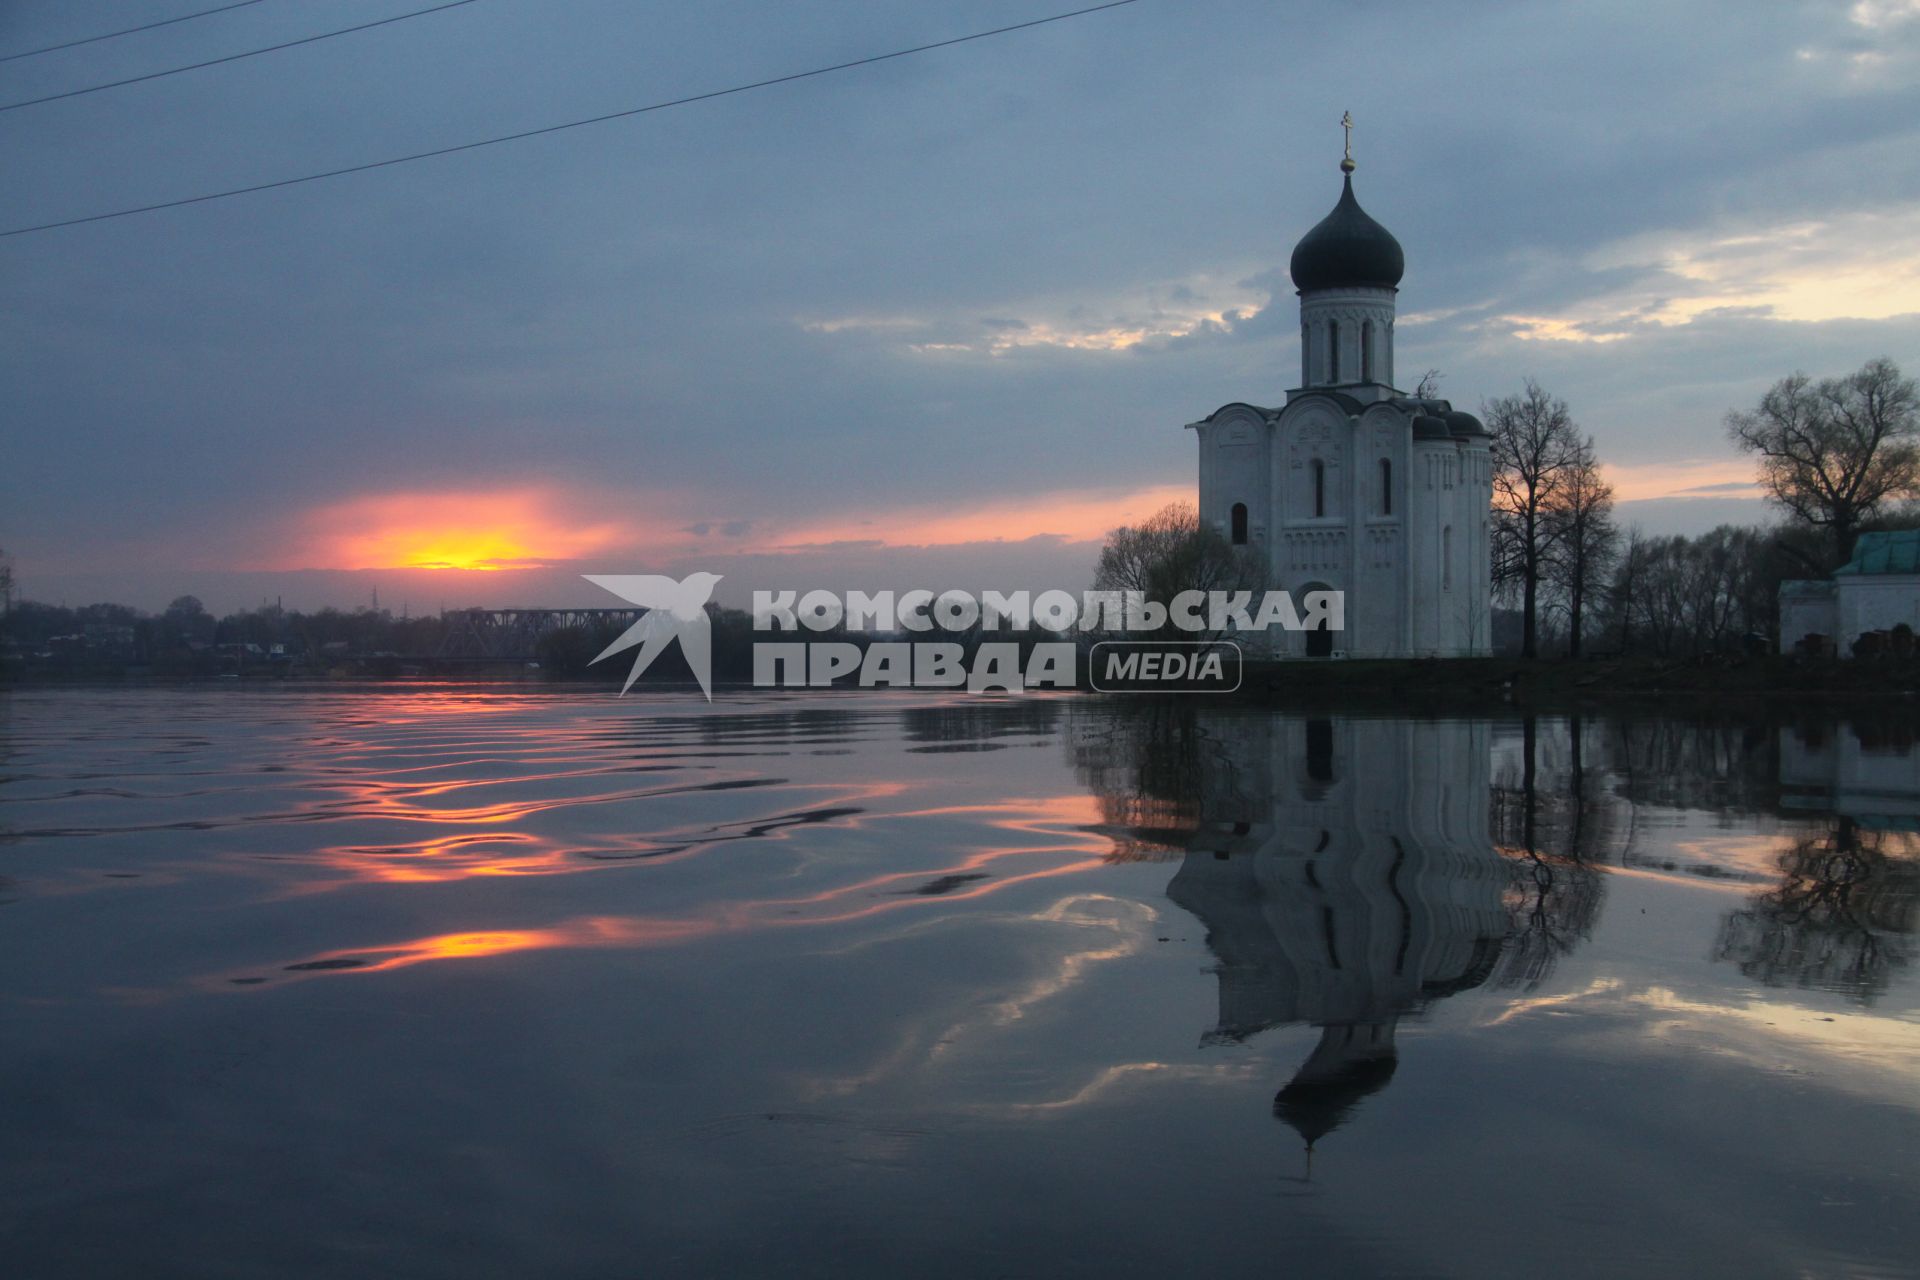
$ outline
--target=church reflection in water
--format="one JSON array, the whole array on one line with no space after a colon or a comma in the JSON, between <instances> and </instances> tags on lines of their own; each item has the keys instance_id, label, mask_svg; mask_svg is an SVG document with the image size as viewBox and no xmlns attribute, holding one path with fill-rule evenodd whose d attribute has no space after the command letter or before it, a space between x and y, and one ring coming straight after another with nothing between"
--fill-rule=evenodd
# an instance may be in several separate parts
<instances>
[{"instance_id":1,"label":"church reflection in water","mask_svg":"<svg viewBox=\"0 0 1920 1280\"><path fill-rule=\"evenodd\" d=\"M1461 991L1536 982L1573 937L1583 936L1598 903L1599 877L1590 866L1495 840L1494 816L1527 809L1527 839L1540 829L1527 802L1503 807L1492 776L1490 728L1484 723L1298 718L1148 711L1108 729L1132 740L1122 752L1111 739L1080 756L1110 818L1137 857L1179 857L1167 896L1204 925L1218 980L1218 1012L1208 1042L1240 1042L1271 1028L1304 1023L1320 1028L1319 1041L1274 1098L1274 1114L1312 1146L1394 1078L1400 1022Z\"/></svg>"}]
</instances>

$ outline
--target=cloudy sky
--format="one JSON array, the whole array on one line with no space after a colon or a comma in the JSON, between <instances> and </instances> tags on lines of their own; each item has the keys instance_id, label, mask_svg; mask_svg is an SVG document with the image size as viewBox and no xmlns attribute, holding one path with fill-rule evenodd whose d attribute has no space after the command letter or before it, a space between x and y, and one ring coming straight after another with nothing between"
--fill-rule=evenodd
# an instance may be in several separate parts
<instances>
[{"instance_id":1,"label":"cloudy sky","mask_svg":"<svg viewBox=\"0 0 1920 1280\"><path fill-rule=\"evenodd\" d=\"M1880 354L1920 370L1920 0L1611 3L1142 0L1122 8L818 78L324 182L0 240L0 536L26 597L158 606L188 590L215 606L352 604L599 603L578 572L722 571L721 599L742 603L747 586L1083 586L1104 529L1192 492L1195 443L1180 427L1232 399L1279 404L1298 367L1296 306L1285 268L1293 244L1337 198L1341 111L1353 111L1360 199L1405 246L1398 368L1443 370L1442 392L1467 408L1537 377L1593 432L1630 520L1667 532L1762 516L1719 420L1787 372L1843 373ZM0 231L203 194L627 109L1059 13L1072 1L479 0L437 14L140 84L0 112ZM268 0L219 15L0 65L0 106L423 9L430 0ZM0 3L0 56L212 6L202 0Z\"/></svg>"}]
</instances>

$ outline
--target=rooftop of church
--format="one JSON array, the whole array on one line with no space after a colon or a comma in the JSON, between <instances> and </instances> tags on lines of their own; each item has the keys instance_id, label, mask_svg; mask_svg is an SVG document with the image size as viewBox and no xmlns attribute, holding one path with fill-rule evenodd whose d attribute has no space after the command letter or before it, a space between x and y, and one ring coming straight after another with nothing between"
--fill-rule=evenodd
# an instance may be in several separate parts
<instances>
[{"instance_id":1,"label":"rooftop of church","mask_svg":"<svg viewBox=\"0 0 1920 1280\"><path fill-rule=\"evenodd\" d=\"M1353 287L1396 288L1405 273L1404 252L1395 237L1362 209L1354 194L1350 173L1344 178L1342 194L1334 209L1299 240L1290 259L1290 273L1297 291L1306 292Z\"/></svg>"},{"instance_id":2,"label":"rooftop of church","mask_svg":"<svg viewBox=\"0 0 1920 1280\"><path fill-rule=\"evenodd\" d=\"M1402 247L1391 233L1363 210L1354 195L1352 175L1356 167L1351 150L1352 117L1346 114L1341 122L1346 132L1346 149L1339 168L1344 173L1342 194L1334 209L1297 243L1290 261L1290 273L1297 291L1304 292L1354 287L1396 288L1404 274L1405 262Z\"/></svg>"}]
</instances>

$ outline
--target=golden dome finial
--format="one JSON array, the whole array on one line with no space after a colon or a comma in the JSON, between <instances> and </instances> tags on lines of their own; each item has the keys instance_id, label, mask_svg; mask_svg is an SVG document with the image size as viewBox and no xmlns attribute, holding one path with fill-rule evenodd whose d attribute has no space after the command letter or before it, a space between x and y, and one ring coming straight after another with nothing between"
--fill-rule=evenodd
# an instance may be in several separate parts
<instances>
[{"instance_id":1,"label":"golden dome finial","mask_svg":"<svg viewBox=\"0 0 1920 1280\"><path fill-rule=\"evenodd\" d=\"M1340 165L1341 172L1351 174L1356 168L1352 153L1351 146L1353 123L1350 112L1344 112L1341 122L1345 135L1344 155Z\"/></svg>"}]
</instances>

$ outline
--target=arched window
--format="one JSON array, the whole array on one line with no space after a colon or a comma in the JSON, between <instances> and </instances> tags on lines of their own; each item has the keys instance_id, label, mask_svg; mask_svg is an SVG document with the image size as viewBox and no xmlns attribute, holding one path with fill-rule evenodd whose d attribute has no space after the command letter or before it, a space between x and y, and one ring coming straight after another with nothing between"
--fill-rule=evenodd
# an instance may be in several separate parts
<instances>
[{"instance_id":1,"label":"arched window","mask_svg":"<svg viewBox=\"0 0 1920 1280\"><path fill-rule=\"evenodd\" d=\"M1382 515L1393 515L1392 465L1390 460L1383 458L1379 462L1380 478L1380 510Z\"/></svg>"},{"instance_id":2,"label":"arched window","mask_svg":"<svg viewBox=\"0 0 1920 1280\"><path fill-rule=\"evenodd\" d=\"M1371 321L1363 323L1361 329L1361 381L1370 382L1374 380L1374 327Z\"/></svg>"},{"instance_id":3,"label":"arched window","mask_svg":"<svg viewBox=\"0 0 1920 1280\"><path fill-rule=\"evenodd\" d=\"M1452 531L1450 525L1443 528L1442 552L1443 564L1443 589L1450 591L1452 587L1452 557L1451 553Z\"/></svg>"},{"instance_id":4,"label":"arched window","mask_svg":"<svg viewBox=\"0 0 1920 1280\"><path fill-rule=\"evenodd\" d=\"M1327 514L1326 507L1326 478L1324 461L1315 458L1311 465L1313 513L1315 517L1323 517Z\"/></svg>"},{"instance_id":5,"label":"arched window","mask_svg":"<svg viewBox=\"0 0 1920 1280\"><path fill-rule=\"evenodd\" d=\"M1307 324L1303 322L1301 328L1301 356L1302 364L1301 383L1302 387L1312 385L1310 330Z\"/></svg>"},{"instance_id":6,"label":"arched window","mask_svg":"<svg viewBox=\"0 0 1920 1280\"><path fill-rule=\"evenodd\" d=\"M1231 510L1231 542L1235 545L1246 545L1248 541L1248 509L1245 503L1235 503Z\"/></svg>"},{"instance_id":7,"label":"arched window","mask_svg":"<svg viewBox=\"0 0 1920 1280\"><path fill-rule=\"evenodd\" d=\"M1340 378L1339 337L1339 324L1331 320L1328 324L1328 336L1329 370L1328 383L1338 383Z\"/></svg>"}]
</instances>

